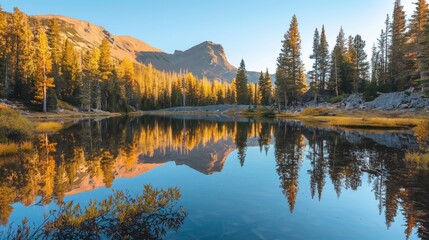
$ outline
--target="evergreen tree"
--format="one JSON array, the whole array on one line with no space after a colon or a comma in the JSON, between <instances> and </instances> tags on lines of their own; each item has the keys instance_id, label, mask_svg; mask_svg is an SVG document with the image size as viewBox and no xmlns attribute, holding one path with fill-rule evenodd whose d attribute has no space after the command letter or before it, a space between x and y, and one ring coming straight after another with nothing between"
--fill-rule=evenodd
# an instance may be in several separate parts
<instances>
[{"instance_id":1,"label":"evergreen tree","mask_svg":"<svg viewBox=\"0 0 429 240\"><path fill-rule=\"evenodd\" d=\"M391 91L390 77L391 47L391 39L392 27L389 15L387 15L385 23L385 28L381 30L380 36L377 40L377 49L373 49L372 60L373 61L372 66L372 74L373 72L372 80L375 80L380 89L386 91Z\"/></svg>"},{"instance_id":2,"label":"evergreen tree","mask_svg":"<svg viewBox=\"0 0 429 240\"><path fill-rule=\"evenodd\" d=\"M392 27L392 39L390 57L390 86L392 90L401 90L405 88L408 84L406 80L404 75L405 67L404 58L405 60L405 50L404 50L406 39L405 33L406 33L405 17L405 13L401 4L401 0L396 0L394 7Z\"/></svg>"},{"instance_id":3,"label":"evergreen tree","mask_svg":"<svg viewBox=\"0 0 429 240\"><path fill-rule=\"evenodd\" d=\"M0 80L0 96L7 97L8 87L7 71L6 71L8 59L7 46L8 45L6 41L6 29L7 23L6 19L7 19L6 15L3 11L3 10L0 5Z\"/></svg>"},{"instance_id":4,"label":"evergreen tree","mask_svg":"<svg viewBox=\"0 0 429 240\"><path fill-rule=\"evenodd\" d=\"M134 68L133 64L128 58L124 58L119 67L119 77L122 82L123 80L123 86L124 86L121 90L121 95L126 96L127 100L127 103L132 105L136 108L138 108L138 99L137 101L138 96L137 91L138 93L138 88L136 83L135 80Z\"/></svg>"},{"instance_id":5,"label":"evergreen tree","mask_svg":"<svg viewBox=\"0 0 429 240\"><path fill-rule=\"evenodd\" d=\"M240 65L240 66L237 71L236 76L236 82L235 82L237 94L237 104L241 104L245 105L249 104L249 99L250 101L249 94L249 90L247 85L248 83L247 72L245 66L244 60L241 60Z\"/></svg>"},{"instance_id":6,"label":"evergreen tree","mask_svg":"<svg viewBox=\"0 0 429 240\"><path fill-rule=\"evenodd\" d=\"M86 110L89 112L91 111L91 106L92 98L91 100L92 95L91 94L92 86L93 82L91 78L90 73L88 70L90 67L91 53L90 51L86 51L84 55L85 56L81 56L82 68L81 76L82 86L80 100L81 105L81 109Z\"/></svg>"},{"instance_id":7,"label":"evergreen tree","mask_svg":"<svg viewBox=\"0 0 429 240\"><path fill-rule=\"evenodd\" d=\"M313 77L312 78L312 84L314 88L320 87L320 49L321 51L320 44L320 35L318 29L316 28L314 33L313 42L313 52L310 56L310 59L314 60L311 73ZM316 93L318 91L316 88Z\"/></svg>"},{"instance_id":8,"label":"evergreen tree","mask_svg":"<svg viewBox=\"0 0 429 240\"><path fill-rule=\"evenodd\" d=\"M80 75L79 58L77 52L74 47L72 43L67 39L64 44L62 60L61 61L61 76L64 82L64 88L60 91L60 95L63 99L71 102L77 104L78 100L80 88L80 81L79 83Z\"/></svg>"},{"instance_id":9,"label":"evergreen tree","mask_svg":"<svg viewBox=\"0 0 429 240\"><path fill-rule=\"evenodd\" d=\"M379 69L378 65L379 61L379 53L375 44L374 44L372 48L371 65L371 83L373 83L377 84L379 80L378 77L378 73Z\"/></svg>"},{"instance_id":10,"label":"evergreen tree","mask_svg":"<svg viewBox=\"0 0 429 240\"><path fill-rule=\"evenodd\" d=\"M34 37L29 24L27 16L17 8L14 8L14 11L11 17L11 22L7 26L7 34L8 38L7 41L10 54L10 63L8 63L8 76L10 74L12 83L14 87L14 91L13 96L18 99L21 99L27 102L30 100L33 92L31 81L34 74L34 61L33 63L34 55L33 43Z\"/></svg>"},{"instance_id":11,"label":"evergreen tree","mask_svg":"<svg viewBox=\"0 0 429 240\"><path fill-rule=\"evenodd\" d=\"M99 66L99 72L101 80L109 80L112 74L113 69L112 68L113 64L112 63L111 56L110 45L107 39L104 38L99 48L100 54L98 66Z\"/></svg>"},{"instance_id":12,"label":"evergreen tree","mask_svg":"<svg viewBox=\"0 0 429 240\"><path fill-rule=\"evenodd\" d=\"M345 40L345 35L343 29L341 28L339 33L337 37L336 44L332 52L331 57L331 64L330 62L331 69L329 85L329 88L333 90L337 96L343 93L344 85L346 85L346 81L345 78L347 70L346 54L347 52Z\"/></svg>"},{"instance_id":13,"label":"evergreen tree","mask_svg":"<svg viewBox=\"0 0 429 240\"><path fill-rule=\"evenodd\" d=\"M320 71L320 85L319 90L324 90L325 88L327 77L329 65L329 46L328 44L324 26L322 26L322 28L320 38L319 51L318 49L319 55L319 64L318 64Z\"/></svg>"},{"instance_id":14,"label":"evergreen tree","mask_svg":"<svg viewBox=\"0 0 429 240\"><path fill-rule=\"evenodd\" d=\"M354 76L355 76L354 81L354 91L357 92L363 92L365 88L365 84L369 77L368 73L369 71L369 64L367 60L367 55L364 48L365 48L366 43L362 39L361 35L356 35L353 40L353 45L355 56L353 64Z\"/></svg>"},{"instance_id":15,"label":"evergreen tree","mask_svg":"<svg viewBox=\"0 0 429 240\"><path fill-rule=\"evenodd\" d=\"M272 89L271 77L268 71L268 69L267 68L264 77L263 75L264 81L263 79L263 84L260 84L261 100L261 104L266 106L271 105ZM262 75L262 72L261 73Z\"/></svg>"},{"instance_id":16,"label":"evergreen tree","mask_svg":"<svg viewBox=\"0 0 429 240\"><path fill-rule=\"evenodd\" d=\"M285 34L283 42L283 47L277 61L276 80L276 91L278 95L278 104L284 103L285 107L289 102L291 100L296 102L306 89L306 84L305 80L304 67L301 58L301 42L297 18L294 14L288 32Z\"/></svg>"},{"instance_id":17,"label":"evergreen tree","mask_svg":"<svg viewBox=\"0 0 429 240\"><path fill-rule=\"evenodd\" d=\"M416 4L416 8L411 18L410 23L407 44L407 52L406 56L408 72L411 80L414 80L420 78L420 71L422 71L424 63L420 59L420 57L424 51L424 46L420 44L424 38L424 32L425 28L428 24L428 18L429 10L428 5L425 0L418 0Z\"/></svg>"},{"instance_id":18,"label":"evergreen tree","mask_svg":"<svg viewBox=\"0 0 429 240\"><path fill-rule=\"evenodd\" d=\"M56 94L60 94L61 91L65 86L64 82L61 77L61 67L62 51L63 45L61 40L60 29L57 18L51 18L48 23L47 33L48 41L51 52L52 70L52 74L54 78L54 83L56 87Z\"/></svg>"},{"instance_id":19,"label":"evergreen tree","mask_svg":"<svg viewBox=\"0 0 429 240\"><path fill-rule=\"evenodd\" d=\"M43 30L39 30L38 41L36 51L36 70L35 81L36 93L35 100L42 100L42 106L43 112L47 112L47 108L48 88L54 87L54 80L51 76L52 66L49 49L47 36Z\"/></svg>"},{"instance_id":20,"label":"evergreen tree","mask_svg":"<svg viewBox=\"0 0 429 240\"><path fill-rule=\"evenodd\" d=\"M263 73L261 70L260 75L258 80L259 90L260 88L259 94L261 98L261 105L265 105L264 98L264 88L266 84L265 82L265 78Z\"/></svg>"}]
</instances>

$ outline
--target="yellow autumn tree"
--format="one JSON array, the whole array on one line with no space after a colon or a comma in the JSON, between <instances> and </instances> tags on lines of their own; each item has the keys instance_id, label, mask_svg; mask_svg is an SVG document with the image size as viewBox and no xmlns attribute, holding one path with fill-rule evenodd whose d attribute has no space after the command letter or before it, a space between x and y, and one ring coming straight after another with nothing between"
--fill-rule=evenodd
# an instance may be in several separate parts
<instances>
[{"instance_id":1,"label":"yellow autumn tree","mask_svg":"<svg viewBox=\"0 0 429 240\"><path fill-rule=\"evenodd\" d=\"M52 65L49 48L47 36L43 30L40 30L39 32L37 49L36 52L36 62L37 66L36 71L35 86L36 90L35 99L38 101L42 101L43 112L47 112L47 92L48 88L54 88L54 79L55 78L51 77Z\"/></svg>"}]
</instances>

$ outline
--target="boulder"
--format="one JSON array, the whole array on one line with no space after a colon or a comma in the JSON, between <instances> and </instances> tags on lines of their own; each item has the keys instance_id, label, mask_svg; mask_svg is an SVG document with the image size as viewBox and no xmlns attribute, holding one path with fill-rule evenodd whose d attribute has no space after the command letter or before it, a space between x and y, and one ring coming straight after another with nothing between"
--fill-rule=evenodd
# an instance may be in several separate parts
<instances>
[{"instance_id":1,"label":"boulder","mask_svg":"<svg viewBox=\"0 0 429 240\"><path fill-rule=\"evenodd\" d=\"M381 95L372 101L365 104L369 107L367 108L383 110L404 109L413 109L426 107L429 104L428 99L423 98L417 93L413 91L409 90L408 91L387 93Z\"/></svg>"},{"instance_id":2,"label":"boulder","mask_svg":"<svg viewBox=\"0 0 429 240\"><path fill-rule=\"evenodd\" d=\"M361 94L351 94L351 95L344 99L339 103L342 107L348 110L353 109L361 108L361 105L366 102L363 99Z\"/></svg>"}]
</instances>

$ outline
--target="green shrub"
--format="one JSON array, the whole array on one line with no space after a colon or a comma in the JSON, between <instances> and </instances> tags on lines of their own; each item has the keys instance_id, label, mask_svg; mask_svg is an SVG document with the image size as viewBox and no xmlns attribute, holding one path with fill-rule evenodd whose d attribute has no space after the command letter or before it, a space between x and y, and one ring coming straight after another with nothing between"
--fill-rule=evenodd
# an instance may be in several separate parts
<instances>
[{"instance_id":1,"label":"green shrub","mask_svg":"<svg viewBox=\"0 0 429 240\"><path fill-rule=\"evenodd\" d=\"M344 94L342 95L336 96L328 99L327 102L332 104L333 103L337 103L341 101L347 97L349 95Z\"/></svg>"},{"instance_id":2,"label":"green shrub","mask_svg":"<svg viewBox=\"0 0 429 240\"><path fill-rule=\"evenodd\" d=\"M372 83L368 83L363 94L363 99L366 101L371 101L378 97L378 88L376 83L374 82L370 82Z\"/></svg>"}]
</instances>

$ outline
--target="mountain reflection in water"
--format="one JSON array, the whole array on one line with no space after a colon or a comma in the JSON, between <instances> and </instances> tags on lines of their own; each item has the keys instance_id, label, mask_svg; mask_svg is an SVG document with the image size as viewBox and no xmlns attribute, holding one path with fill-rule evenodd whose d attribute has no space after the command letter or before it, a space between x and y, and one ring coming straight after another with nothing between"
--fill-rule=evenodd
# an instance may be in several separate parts
<instances>
[{"instance_id":1,"label":"mountain reflection in water","mask_svg":"<svg viewBox=\"0 0 429 240\"><path fill-rule=\"evenodd\" d=\"M270 149L274 149L275 164L281 190L284 195L291 213L294 212L302 178L302 168L304 159L309 159L311 168L307 172L310 180L309 187L313 201L322 201L324 189L328 186L333 186L339 200L344 189L358 191L364 182L372 185L372 192L377 200L379 214L384 214L386 227L390 227L397 217L398 211L403 215L405 239L411 236L415 230L418 237L424 239L429 238L429 172L411 166L404 161L406 151L417 149L427 143L428 129L417 128L417 132L385 132L319 128L306 126L299 122L275 121L258 121L243 119L217 121L213 119L192 119L161 117L131 117L99 120L84 120L58 133L50 135L42 134L35 141L37 151L0 159L0 223L7 227L9 223L9 218L14 210L13 204L19 202L26 206L37 204L43 205L63 202L66 196L94 190L102 186L111 187L116 178L133 178L171 161L178 165L185 165L205 175L210 175L222 172L228 155L236 150L237 160L242 167L246 165L246 155L248 147L256 147L266 155ZM363 172L362 167L369 169L381 169L383 174L376 175Z\"/></svg>"}]
</instances>

